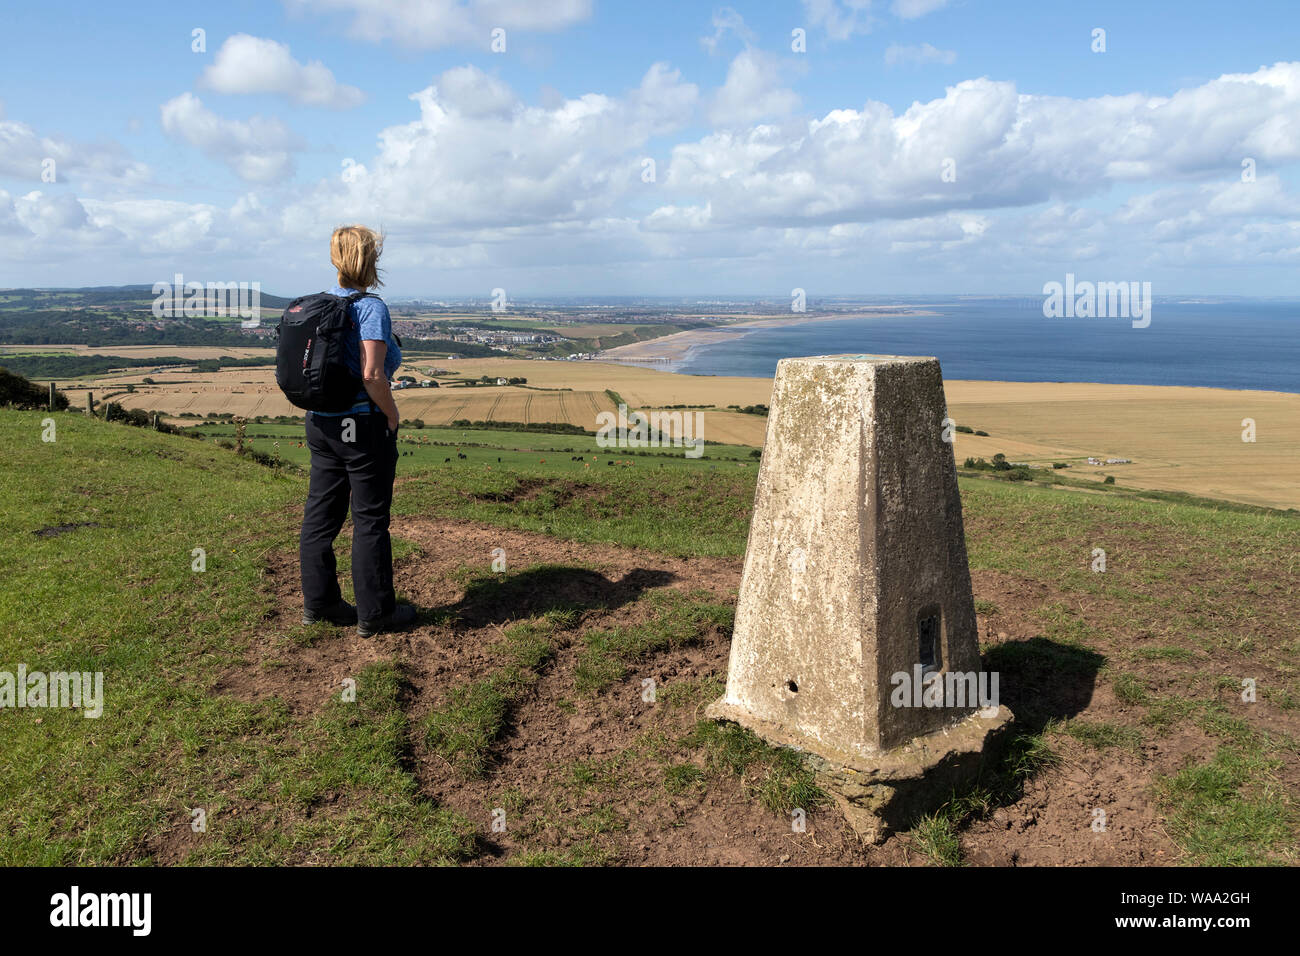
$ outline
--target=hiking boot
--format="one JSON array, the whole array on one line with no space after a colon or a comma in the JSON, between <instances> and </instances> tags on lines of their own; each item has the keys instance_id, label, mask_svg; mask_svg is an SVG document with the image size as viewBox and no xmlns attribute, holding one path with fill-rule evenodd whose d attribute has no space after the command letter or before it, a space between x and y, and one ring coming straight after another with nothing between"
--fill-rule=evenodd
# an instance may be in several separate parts
<instances>
[{"instance_id":1,"label":"hiking boot","mask_svg":"<svg viewBox=\"0 0 1300 956\"><path fill-rule=\"evenodd\" d=\"M414 623L419 615L412 605L403 603L397 605L391 613L378 619L367 621L360 621L358 625L358 635L364 638L373 636L380 633L404 629Z\"/></svg>"},{"instance_id":2,"label":"hiking boot","mask_svg":"<svg viewBox=\"0 0 1300 956\"><path fill-rule=\"evenodd\" d=\"M357 622L357 612L354 606L341 599L338 603L329 608L317 611L304 608L303 625L309 625L325 622L341 627L351 626Z\"/></svg>"}]
</instances>

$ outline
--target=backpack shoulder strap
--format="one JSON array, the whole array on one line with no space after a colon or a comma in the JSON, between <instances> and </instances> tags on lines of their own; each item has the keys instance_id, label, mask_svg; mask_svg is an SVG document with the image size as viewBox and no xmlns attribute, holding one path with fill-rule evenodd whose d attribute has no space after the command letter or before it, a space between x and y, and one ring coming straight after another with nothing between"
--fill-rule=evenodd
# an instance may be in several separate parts
<instances>
[{"instance_id":1,"label":"backpack shoulder strap","mask_svg":"<svg viewBox=\"0 0 1300 956\"><path fill-rule=\"evenodd\" d=\"M366 291L352 293L347 298L349 305L354 304L361 299L367 297L381 298L378 294ZM402 348L402 342L395 332L390 331L390 333L397 344L398 348Z\"/></svg>"},{"instance_id":2,"label":"backpack shoulder strap","mask_svg":"<svg viewBox=\"0 0 1300 956\"><path fill-rule=\"evenodd\" d=\"M377 297L372 293L365 291L355 291L346 296L342 297L345 301L347 306L346 314L353 327L357 327L357 321L353 316L351 308L356 303L363 298L372 296Z\"/></svg>"}]
</instances>

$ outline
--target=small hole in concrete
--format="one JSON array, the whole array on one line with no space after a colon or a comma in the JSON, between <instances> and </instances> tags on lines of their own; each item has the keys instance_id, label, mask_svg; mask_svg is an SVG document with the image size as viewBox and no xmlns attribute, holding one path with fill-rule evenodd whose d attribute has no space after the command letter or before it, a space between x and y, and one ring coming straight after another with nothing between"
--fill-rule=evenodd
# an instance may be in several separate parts
<instances>
[{"instance_id":1,"label":"small hole in concrete","mask_svg":"<svg viewBox=\"0 0 1300 956\"><path fill-rule=\"evenodd\" d=\"M793 680L789 680L787 683L787 687L791 693L798 693L798 688L797 683Z\"/></svg>"}]
</instances>

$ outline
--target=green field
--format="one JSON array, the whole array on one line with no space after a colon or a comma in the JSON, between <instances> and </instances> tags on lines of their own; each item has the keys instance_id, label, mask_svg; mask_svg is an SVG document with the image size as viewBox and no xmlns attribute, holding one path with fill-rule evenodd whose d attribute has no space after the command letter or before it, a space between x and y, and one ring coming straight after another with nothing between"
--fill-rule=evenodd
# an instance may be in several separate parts
<instances>
[{"instance_id":1,"label":"green field","mask_svg":"<svg viewBox=\"0 0 1300 956\"><path fill-rule=\"evenodd\" d=\"M685 458L684 448L601 448L594 435L563 434L501 430L479 430L445 427L403 427L399 432L401 451L410 453L404 465L417 470L439 466L449 454L454 460L457 449L467 455L468 461L483 464L504 464L512 468L524 468L541 463L540 454L581 454L589 461L598 457L600 467L608 467L608 460L631 461L635 464L710 470L720 465L755 464L752 447L708 443L699 458ZM280 454L288 461L298 465L307 465L310 453L294 444L305 441L303 425L258 424L249 422L244 429L256 450L271 454L278 440ZM233 439L237 427L232 424L192 425L192 430L213 438ZM558 462L552 457L545 462L553 468L568 465L568 461ZM583 463L576 463L576 470L583 470Z\"/></svg>"},{"instance_id":2,"label":"green field","mask_svg":"<svg viewBox=\"0 0 1300 956\"><path fill-rule=\"evenodd\" d=\"M403 447L394 509L398 586L425 605L416 645L359 642L338 629L301 627L291 600L304 475L266 466L214 444L234 429L203 426L203 442L59 412L56 442L41 441L43 413L0 410L6 480L0 488L0 669L103 671L106 711L98 721L60 710L0 709L0 858L11 864L184 863L611 863L644 861L644 851L709 826L716 800L747 822L736 846L765 860L751 833L765 827L789 840L788 809L805 806L822 833L838 834L836 816L793 754L700 721L698 711L721 687L734 584L744 550L757 465L745 449L709 449L702 460L613 456L574 436L426 429L406 433L446 444ZM1300 520L1280 513L1252 513L965 478L961 488L987 667L999 669L1021 733L1011 756L975 791L879 850L801 848L809 862L961 863L1002 812L1017 813L1034 786L1049 794L1035 815L1079 813L1067 773L1080 763L1139 782L1140 807L1155 814L1182 863L1294 863L1300 822L1295 796L1300 718ZM296 426L247 426L254 451L304 464ZM626 710L645 668L662 669L661 703L648 716ZM662 565L669 555L682 588L614 586ZM326 668L342 655L357 681L357 703L343 701ZM487 554L497 542L534 557L493 574ZM303 669L319 682L287 680L275 695L240 691ZM515 822L507 837L492 834L488 814L503 806ZM680 861L706 858L703 839L682 841ZM555 597L577 580L596 588L597 598ZM1258 680L1259 703L1237 701L1242 677ZM448 670L428 666L427 655L470 654ZM1108 550L1107 574L1089 571L1093 548ZM605 748L583 757L564 747L588 738ZM190 830L193 809L207 811L207 832ZM206 549L206 571L192 571L193 548ZM1031 849L1032 831L999 836ZM542 719L577 721L541 734Z\"/></svg>"}]
</instances>

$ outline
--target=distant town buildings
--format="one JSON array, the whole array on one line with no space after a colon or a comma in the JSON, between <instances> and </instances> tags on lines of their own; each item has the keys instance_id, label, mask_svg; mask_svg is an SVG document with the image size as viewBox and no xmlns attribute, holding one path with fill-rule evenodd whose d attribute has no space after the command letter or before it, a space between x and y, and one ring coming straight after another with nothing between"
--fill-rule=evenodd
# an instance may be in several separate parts
<instances>
[{"instance_id":1,"label":"distant town buildings","mask_svg":"<svg viewBox=\"0 0 1300 956\"><path fill-rule=\"evenodd\" d=\"M417 338L432 338L499 348L508 348L512 346L545 346L563 341L562 337L551 333L522 330L505 330L464 326L454 326L441 325L429 320L400 319L394 321L394 327L400 334Z\"/></svg>"}]
</instances>

